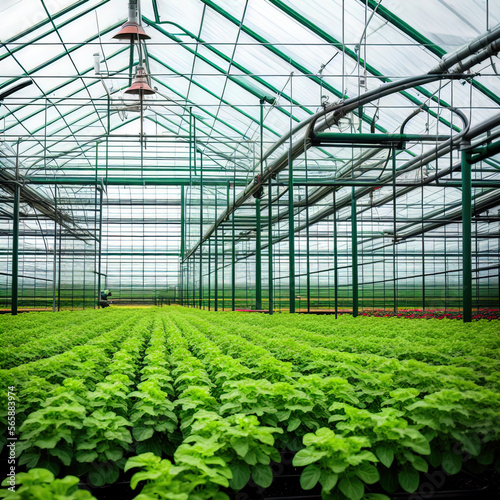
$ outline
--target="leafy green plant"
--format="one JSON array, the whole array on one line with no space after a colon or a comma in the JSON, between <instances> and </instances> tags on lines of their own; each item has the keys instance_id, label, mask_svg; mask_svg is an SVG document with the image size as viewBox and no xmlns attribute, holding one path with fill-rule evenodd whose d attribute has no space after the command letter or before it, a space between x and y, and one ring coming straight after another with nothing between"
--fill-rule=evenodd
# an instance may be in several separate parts
<instances>
[{"instance_id":1,"label":"leafy green plant","mask_svg":"<svg viewBox=\"0 0 500 500\"><path fill-rule=\"evenodd\" d=\"M229 486L238 491L247 484L251 476L256 484L264 488L270 486L272 479L272 471L269 465L271 461L279 462L281 458L279 452L273 447L275 439L274 435L282 432L280 428L263 426L256 417L239 414L223 418L213 412L201 411L195 414L190 436L185 439L185 443L196 443L205 445L212 442L220 444L219 456L228 463L232 473L232 479Z\"/></svg>"},{"instance_id":2,"label":"leafy green plant","mask_svg":"<svg viewBox=\"0 0 500 500\"><path fill-rule=\"evenodd\" d=\"M207 443L206 447L201 444L188 445L184 444L177 449L175 459L176 465L151 453L146 453L129 459L125 466L125 471L135 468L143 469L133 475L131 481L131 486L134 490L140 481L147 481L141 492L134 500L230 500L225 493L219 491L220 486L228 486L231 473L224 460L214 455L220 448L214 443Z\"/></svg>"},{"instance_id":3,"label":"leafy green plant","mask_svg":"<svg viewBox=\"0 0 500 500\"><path fill-rule=\"evenodd\" d=\"M293 460L293 466L306 466L301 474L300 482L303 489L308 490L314 488L319 481L322 487L322 496L325 500L346 498L350 500L360 500L365 495L365 484L373 484L379 481L379 474L377 469L374 465L378 460L372 452L362 449L370 446L369 439L362 437L344 437L336 434L328 428L321 428L313 434L306 434L303 439L305 448L296 453Z\"/></svg>"},{"instance_id":4,"label":"leafy green plant","mask_svg":"<svg viewBox=\"0 0 500 500\"><path fill-rule=\"evenodd\" d=\"M27 473L21 472L16 474L16 486L14 491L4 490L0 490L0 498L7 498L10 500L27 500L31 499L56 500L64 499L69 500L96 500L89 491L78 489L79 478L74 476L67 476L61 479L55 479L54 475L51 471L40 468L33 468ZM10 484L8 478L2 482L2 486L8 487Z\"/></svg>"}]
</instances>

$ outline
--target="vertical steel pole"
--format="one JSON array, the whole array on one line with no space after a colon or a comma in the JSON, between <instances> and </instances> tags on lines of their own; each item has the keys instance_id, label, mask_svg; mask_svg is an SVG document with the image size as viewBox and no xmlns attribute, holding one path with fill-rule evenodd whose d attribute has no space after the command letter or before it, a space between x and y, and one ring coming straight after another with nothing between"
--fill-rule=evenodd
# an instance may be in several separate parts
<instances>
[{"instance_id":1,"label":"vertical steel pole","mask_svg":"<svg viewBox=\"0 0 500 500\"><path fill-rule=\"evenodd\" d=\"M235 286L236 277L235 262L235 212L234 208L235 196L235 180L234 178L233 187L233 199L232 222L232 269L231 267L232 275L231 279L232 283L232 289L231 287L232 295L232 311L236 310L235 309L235 297L236 293ZM228 199L229 197L229 191L228 193ZM236 165L233 167L236 168Z\"/></svg>"},{"instance_id":2,"label":"vertical steel pole","mask_svg":"<svg viewBox=\"0 0 500 500\"><path fill-rule=\"evenodd\" d=\"M58 292L57 310L60 311L61 303L61 275L62 267L61 263L62 259L62 224L59 224L59 238L58 259Z\"/></svg>"},{"instance_id":3,"label":"vertical steel pole","mask_svg":"<svg viewBox=\"0 0 500 500\"><path fill-rule=\"evenodd\" d=\"M100 304L101 282L101 275L102 253L102 220L103 198L103 187L101 186L100 194L99 207L99 229L98 252L98 291L97 289L98 297L98 308L100 308Z\"/></svg>"},{"instance_id":4,"label":"vertical steel pole","mask_svg":"<svg viewBox=\"0 0 500 500\"><path fill-rule=\"evenodd\" d=\"M19 144L20 140L18 139L17 143L16 162L16 170L15 177L16 181L14 187L13 218L13 234L12 257L12 277L11 290L12 294L11 299L11 315L17 315L18 311L18 290L19 268L19 228L20 224L19 217L20 193L19 176Z\"/></svg>"},{"instance_id":5,"label":"vertical steel pole","mask_svg":"<svg viewBox=\"0 0 500 500\"><path fill-rule=\"evenodd\" d=\"M461 160L462 188L462 241L463 263L463 322L472 322L472 238L471 234L472 218L472 194L471 171L470 154L465 148L471 145L462 145Z\"/></svg>"},{"instance_id":6,"label":"vertical steel pole","mask_svg":"<svg viewBox=\"0 0 500 500\"><path fill-rule=\"evenodd\" d=\"M311 297L311 287L310 264L310 239L309 216L309 188L307 184L306 185L306 194L305 192L306 200L306 283L307 305L307 312L310 313ZM306 183L308 179L307 168L307 160L305 157L306 179Z\"/></svg>"},{"instance_id":7,"label":"vertical steel pole","mask_svg":"<svg viewBox=\"0 0 500 500\"><path fill-rule=\"evenodd\" d=\"M255 307L258 311L262 309L262 273L261 260L262 258L261 249L261 201L258 197L256 200L256 277L255 275L256 283L256 303Z\"/></svg>"},{"instance_id":8,"label":"vertical steel pole","mask_svg":"<svg viewBox=\"0 0 500 500\"><path fill-rule=\"evenodd\" d=\"M337 232L337 222L336 199L336 191L334 187L333 194L334 226L333 227L334 249L334 299L335 317L337 320L338 314L338 255Z\"/></svg>"},{"instance_id":9,"label":"vertical steel pole","mask_svg":"<svg viewBox=\"0 0 500 500\"><path fill-rule=\"evenodd\" d=\"M215 233L215 263L214 261L215 266L214 287L214 310L218 312L218 228L216 228ZM214 220L217 220L218 206L217 208L218 194L217 185L215 188L215 213Z\"/></svg>"},{"instance_id":10,"label":"vertical steel pole","mask_svg":"<svg viewBox=\"0 0 500 500\"><path fill-rule=\"evenodd\" d=\"M209 244L208 245L209 249L208 256L208 309L210 312L211 308L211 240L209 240Z\"/></svg>"},{"instance_id":11,"label":"vertical steel pole","mask_svg":"<svg viewBox=\"0 0 500 500\"><path fill-rule=\"evenodd\" d=\"M295 313L296 292L295 273L295 244L294 221L294 200L293 177L292 139L293 115L293 71L290 76L290 92L291 96L290 107L290 135L288 155L289 180L288 191L288 208L289 216L288 220L289 228L289 310L290 313Z\"/></svg>"},{"instance_id":12,"label":"vertical steel pole","mask_svg":"<svg viewBox=\"0 0 500 500\"><path fill-rule=\"evenodd\" d=\"M98 249L99 241L97 237L97 203L98 193L97 195L98 187L98 146L99 144L96 140L95 167L95 175L94 198L94 292L93 309L99 308L100 304L100 294L99 279L98 275L99 271L98 260ZM99 300L95 300L96 294L98 299Z\"/></svg>"},{"instance_id":13,"label":"vertical steel pole","mask_svg":"<svg viewBox=\"0 0 500 500\"><path fill-rule=\"evenodd\" d=\"M269 286L268 284L269 292L269 314L272 315L273 313L273 253L272 220L272 178L273 177L269 176L268 199L268 266Z\"/></svg>"},{"instance_id":14,"label":"vertical steel pole","mask_svg":"<svg viewBox=\"0 0 500 500\"><path fill-rule=\"evenodd\" d=\"M398 297L397 274L397 248L396 244L397 232L397 225L396 220L397 208L396 185L396 157L395 150L393 147L392 152L392 172L393 180L392 178L393 186L392 184L393 192L393 280L394 313L397 313L399 308L398 307Z\"/></svg>"},{"instance_id":15,"label":"vertical steel pole","mask_svg":"<svg viewBox=\"0 0 500 500\"><path fill-rule=\"evenodd\" d=\"M355 189L353 186L351 194L351 228L352 238L351 242L352 250L352 271L353 309L352 313L353 317L357 317L358 313L358 257L357 224L357 206L355 194Z\"/></svg>"},{"instance_id":16,"label":"vertical steel pole","mask_svg":"<svg viewBox=\"0 0 500 500\"><path fill-rule=\"evenodd\" d=\"M181 208L181 218L180 255L181 284L181 305L184 305L184 282L185 278L184 273L184 262L185 244L185 194L184 185L181 185L181 198L180 202Z\"/></svg>"},{"instance_id":17,"label":"vertical steel pole","mask_svg":"<svg viewBox=\"0 0 500 500\"><path fill-rule=\"evenodd\" d=\"M256 310L262 310L262 268L261 263L262 259L261 246L262 248L261 235L261 201L260 198L256 198ZM263 142L264 108L264 100L260 98L260 172L259 183L262 183L263 167Z\"/></svg>"},{"instance_id":18,"label":"vertical steel pole","mask_svg":"<svg viewBox=\"0 0 500 500\"><path fill-rule=\"evenodd\" d=\"M199 308L202 309L203 305L203 245L202 241L203 235L203 160L200 154L200 241L199 250L200 254L199 259L199 267L200 265L199 274L199 281L200 279L199 288ZM195 148L194 154L196 158L197 153Z\"/></svg>"},{"instance_id":19,"label":"vertical steel pole","mask_svg":"<svg viewBox=\"0 0 500 500\"><path fill-rule=\"evenodd\" d=\"M52 289L53 295L53 300L52 311L55 312L56 310L56 283L57 261L57 218L58 214L57 197L57 185L54 185L54 206L55 210L54 227L54 238L53 242L54 246L53 259L53 285ZM85 302L85 295L82 300ZM85 279L83 284L85 289Z\"/></svg>"},{"instance_id":20,"label":"vertical steel pole","mask_svg":"<svg viewBox=\"0 0 500 500\"><path fill-rule=\"evenodd\" d=\"M288 197L288 207L289 215L288 219L289 229L288 233L289 241L289 313L295 313L295 252L294 229L294 209L293 186L293 167L291 155L291 137L290 139L289 162L289 174Z\"/></svg>"}]
</instances>

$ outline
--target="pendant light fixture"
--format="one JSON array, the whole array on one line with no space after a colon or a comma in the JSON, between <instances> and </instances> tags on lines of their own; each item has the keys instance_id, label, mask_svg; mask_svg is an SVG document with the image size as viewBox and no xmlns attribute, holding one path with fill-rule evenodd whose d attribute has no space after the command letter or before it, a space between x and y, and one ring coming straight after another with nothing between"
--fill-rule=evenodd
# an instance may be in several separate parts
<instances>
[{"instance_id":1,"label":"pendant light fixture","mask_svg":"<svg viewBox=\"0 0 500 500\"><path fill-rule=\"evenodd\" d=\"M155 94L155 92L149 85L147 77L146 72L143 67L139 66L138 65L135 76L134 81L130 87L123 92L127 94L138 95L142 96Z\"/></svg>"},{"instance_id":2,"label":"pendant light fixture","mask_svg":"<svg viewBox=\"0 0 500 500\"><path fill-rule=\"evenodd\" d=\"M143 28L138 19L138 0L129 0L129 6L128 21L122 25L119 32L114 35L113 38L119 40L127 40L132 43L136 41L150 39L151 37L147 35Z\"/></svg>"}]
</instances>

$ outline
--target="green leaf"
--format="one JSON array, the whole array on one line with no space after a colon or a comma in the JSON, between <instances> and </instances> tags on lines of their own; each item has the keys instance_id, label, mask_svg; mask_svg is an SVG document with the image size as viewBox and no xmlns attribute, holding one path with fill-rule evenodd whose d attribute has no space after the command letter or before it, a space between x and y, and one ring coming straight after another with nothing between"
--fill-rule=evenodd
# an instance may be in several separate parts
<instances>
[{"instance_id":1,"label":"green leaf","mask_svg":"<svg viewBox=\"0 0 500 500\"><path fill-rule=\"evenodd\" d=\"M338 479L338 474L332 472L327 470L322 470L321 473L320 482L323 487L323 490L329 492L334 488L337 483Z\"/></svg>"},{"instance_id":2,"label":"green leaf","mask_svg":"<svg viewBox=\"0 0 500 500\"><path fill-rule=\"evenodd\" d=\"M288 421L287 432L292 432L298 428L301 423L301 420L295 416Z\"/></svg>"},{"instance_id":3,"label":"green leaf","mask_svg":"<svg viewBox=\"0 0 500 500\"><path fill-rule=\"evenodd\" d=\"M60 440L62 438L59 436L55 436L50 438L45 439L41 438L36 440L33 445L40 447L38 448L47 449L51 449L55 447Z\"/></svg>"},{"instance_id":4,"label":"green leaf","mask_svg":"<svg viewBox=\"0 0 500 500\"><path fill-rule=\"evenodd\" d=\"M105 472L102 468L98 468L96 469L95 469L89 473L89 479L93 486L104 486L105 483L106 485L106 477Z\"/></svg>"},{"instance_id":5,"label":"green leaf","mask_svg":"<svg viewBox=\"0 0 500 500\"><path fill-rule=\"evenodd\" d=\"M33 469L37 464L40 458L40 453L23 453L20 458L18 463L20 464L18 465L25 465L29 469Z\"/></svg>"},{"instance_id":6,"label":"green leaf","mask_svg":"<svg viewBox=\"0 0 500 500\"><path fill-rule=\"evenodd\" d=\"M92 462L97 459L98 455L98 453L92 450L80 450L76 452L76 459L77 461L82 463L87 462Z\"/></svg>"},{"instance_id":7,"label":"green leaf","mask_svg":"<svg viewBox=\"0 0 500 500\"><path fill-rule=\"evenodd\" d=\"M418 487L420 479L419 473L415 469L407 467L402 470L398 472L398 476L399 482L402 488L407 492L412 493L416 491Z\"/></svg>"},{"instance_id":8,"label":"green leaf","mask_svg":"<svg viewBox=\"0 0 500 500\"><path fill-rule=\"evenodd\" d=\"M231 438L231 444L234 449L239 456L243 458L247 455L249 449L249 445L248 440L244 438L242 439L237 439L233 438L232 440Z\"/></svg>"},{"instance_id":9,"label":"green leaf","mask_svg":"<svg viewBox=\"0 0 500 500\"><path fill-rule=\"evenodd\" d=\"M387 495L375 493L370 493L366 495L365 494L364 500L390 500L390 496L389 498Z\"/></svg>"},{"instance_id":10,"label":"green leaf","mask_svg":"<svg viewBox=\"0 0 500 500\"><path fill-rule=\"evenodd\" d=\"M238 463L234 464L230 464L229 467L232 473L232 478L229 483L230 487L237 491L243 488L248 482L250 478L250 469L248 465L243 463Z\"/></svg>"},{"instance_id":11,"label":"green leaf","mask_svg":"<svg viewBox=\"0 0 500 500\"><path fill-rule=\"evenodd\" d=\"M421 472L427 473L428 471L428 465L426 461L422 457L418 456L414 456L412 463L412 466L417 470Z\"/></svg>"},{"instance_id":12,"label":"green leaf","mask_svg":"<svg viewBox=\"0 0 500 500\"><path fill-rule=\"evenodd\" d=\"M474 456L478 456L481 451L481 442L478 436L472 435L474 436L462 436L461 440L464 450Z\"/></svg>"},{"instance_id":13,"label":"green leaf","mask_svg":"<svg viewBox=\"0 0 500 500\"><path fill-rule=\"evenodd\" d=\"M66 466L70 466L72 457L72 452L68 451L67 449L61 448L57 448L55 449L51 449L50 452L51 455L55 456L60 459L62 463Z\"/></svg>"},{"instance_id":14,"label":"green leaf","mask_svg":"<svg viewBox=\"0 0 500 500\"><path fill-rule=\"evenodd\" d=\"M316 450L309 448L304 448L296 453L293 459L293 466L304 466L308 465L317 461L327 454L327 451L322 451Z\"/></svg>"},{"instance_id":15,"label":"green leaf","mask_svg":"<svg viewBox=\"0 0 500 500\"><path fill-rule=\"evenodd\" d=\"M270 486L272 482L273 475L270 466L266 465L258 464L253 469L252 473L252 477L255 483L259 486L266 488Z\"/></svg>"},{"instance_id":16,"label":"green leaf","mask_svg":"<svg viewBox=\"0 0 500 500\"><path fill-rule=\"evenodd\" d=\"M375 453L380 462L388 468L392 465L394 458L394 449L387 445L380 445L374 449Z\"/></svg>"},{"instance_id":17,"label":"green leaf","mask_svg":"<svg viewBox=\"0 0 500 500\"><path fill-rule=\"evenodd\" d=\"M143 441L148 439L152 437L154 433L154 429L151 427L134 427L133 430L133 436L136 441Z\"/></svg>"},{"instance_id":18,"label":"green leaf","mask_svg":"<svg viewBox=\"0 0 500 500\"><path fill-rule=\"evenodd\" d=\"M428 457L429 462L433 467L437 468L442 462L442 454L441 450L437 449L433 449Z\"/></svg>"},{"instance_id":19,"label":"green leaf","mask_svg":"<svg viewBox=\"0 0 500 500\"><path fill-rule=\"evenodd\" d=\"M444 470L450 474L457 474L460 470L462 466L462 457L458 454L451 451L443 451L442 465Z\"/></svg>"},{"instance_id":20,"label":"green leaf","mask_svg":"<svg viewBox=\"0 0 500 500\"><path fill-rule=\"evenodd\" d=\"M105 480L107 484L112 484L118 480L119 475L120 471L118 467L114 464L110 465L109 463L105 464L104 465L104 474Z\"/></svg>"},{"instance_id":21,"label":"green leaf","mask_svg":"<svg viewBox=\"0 0 500 500\"><path fill-rule=\"evenodd\" d=\"M350 500L361 500L364 494L364 485L362 481L355 477L344 477L339 484L339 488L344 495Z\"/></svg>"},{"instance_id":22,"label":"green leaf","mask_svg":"<svg viewBox=\"0 0 500 500\"><path fill-rule=\"evenodd\" d=\"M494 454L493 449L486 449L482 450L477 458L478 463L484 465L489 465L493 463L494 458Z\"/></svg>"},{"instance_id":23,"label":"green leaf","mask_svg":"<svg viewBox=\"0 0 500 500\"><path fill-rule=\"evenodd\" d=\"M356 467L354 471L357 476L364 482L367 484L373 484L379 481L380 477L379 473L376 467L370 464L364 463Z\"/></svg>"},{"instance_id":24,"label":"green leaf","mask_svg":"<svg viewBox=\"0 0 500 500\"><path fill-rule=\"evenodd\" d=\"M116 449L111 449L105 450L105 454L107 459L113 462L116 462L120 460L123 456L123 449L119 448L114 448Z\"/></svg>"},{"instance_id":25,"label":"green leaf","mask_svg":"<svg viewBox=\"0 0 500 500\"><path fill-rule=\"evenodd\" d=\"M302 472L300 479L300 484L304 490L309 490L315 487L320 478L321 474L321 470L317 466L313 465L308 465Z\"/></svg>"},{"instance_id":26,"label":"green leaf","mask_svg":"<svg viewBox=\"0 0 500 500\"><path fill-rule=\"evenodd\" d=\"M394 493L397 489L399 485L397 477L395 471L388 469L382 469L380 472L380 483L384 490L390 493Z\"/></svg>"}]
</instances>

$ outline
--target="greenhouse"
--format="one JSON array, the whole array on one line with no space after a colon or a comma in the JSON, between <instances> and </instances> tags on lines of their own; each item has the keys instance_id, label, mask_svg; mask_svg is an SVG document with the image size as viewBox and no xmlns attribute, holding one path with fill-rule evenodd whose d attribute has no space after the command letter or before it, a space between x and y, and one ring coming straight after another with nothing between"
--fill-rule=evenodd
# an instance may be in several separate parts
<instances>
[{"instance_id":1,"label":"greenhouse","mask_svg":"<svg viewBox=\"0 0 500 500\"><path fill-rule=\"evenodd\" d=\"M0 0L0 299L1 457L6 465L0 496L15 499L262 500L266 499L411 500L427 498L497 499L500 495L500 358L500 2L492 0L182 0Z\"/></svg>"}]
</instances>

